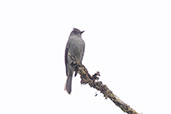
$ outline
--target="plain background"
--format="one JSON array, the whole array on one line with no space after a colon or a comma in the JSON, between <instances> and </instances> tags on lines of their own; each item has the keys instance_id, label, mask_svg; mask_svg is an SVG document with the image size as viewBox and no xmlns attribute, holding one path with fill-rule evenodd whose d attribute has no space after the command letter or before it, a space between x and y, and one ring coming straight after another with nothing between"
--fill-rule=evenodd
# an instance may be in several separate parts
<instances>
[{"instance_id":1,"label":"plain background","mask_svg":"<svg viewBox=\"0 0 171 114\"><path fill-rule=\"evenodd\" d=\"M112 103L109 99L105 100L102 94L91 88L87 85L81 85L79 76L73 79L72 94L68 95L64 89L66 79L64 61L64 52L67 40L70 33L74 27L86 31L82 36L86 43L85 55L82 63L87 67L90 73L93 74L97 71L100 71L101 75L100 79L121 99L128 104L138 112L145 114L152 114L171 113L170 109L171 95L171 17L171 4L169 0L144 0L140 1L136 0L51 0L1 0L0 3L0 114L78 114L91 114L95 113L100 114L124 114L119 108ZM98 96L94 97L97 92Z\"/></svg>"}]
</instances>

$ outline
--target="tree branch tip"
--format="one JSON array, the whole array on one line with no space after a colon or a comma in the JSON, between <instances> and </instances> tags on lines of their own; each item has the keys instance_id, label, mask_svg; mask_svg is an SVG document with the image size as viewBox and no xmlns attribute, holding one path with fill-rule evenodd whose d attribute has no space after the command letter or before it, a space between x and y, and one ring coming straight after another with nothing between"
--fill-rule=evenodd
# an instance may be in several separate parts
<instances>
[{"instance_id":1,"label":"tree branch tip","mask_svg":"<svg viewBox=\"0 0 171 114\"><path fill-rule=\"evenodd\" d=\"M140 114L138 113L128 105L121 100L114 94L113 93L107 86L102 83L102 81L97 81L99 80L100 72L97 71L94 75L91 76L85 66L80 63L77 61L76 61L75 57L72 57L69 52L69 55L71 58L73 62L72 61L71 65L75 70L76 72L77 70L80 75L81 80L80 83L83 84L89 84L89 86L94 88L99 91L104 95L105 99L109 98L115 105L119 107L122 111L127 113L128 114ZM97 94L94 95L97 96Z\"/></svg>"}]
</instances>

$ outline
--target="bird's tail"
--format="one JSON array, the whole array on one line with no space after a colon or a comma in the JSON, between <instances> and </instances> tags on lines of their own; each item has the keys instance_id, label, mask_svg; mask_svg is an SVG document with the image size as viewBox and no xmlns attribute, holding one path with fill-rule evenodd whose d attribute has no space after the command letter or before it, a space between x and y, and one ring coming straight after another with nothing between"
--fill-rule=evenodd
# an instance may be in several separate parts
<instances>
[{"instance_id":1,"label":"bird's tail","mask_svg":"<svg viewBox=\"0 0 171 114\"><path fill-rule=\"evenodd\" d=\"M65 89L68 93L69 95L71 92L72 86L71 88L72 84L72 76L68 76L66 82Z\"/></svg>"}]
</instances>

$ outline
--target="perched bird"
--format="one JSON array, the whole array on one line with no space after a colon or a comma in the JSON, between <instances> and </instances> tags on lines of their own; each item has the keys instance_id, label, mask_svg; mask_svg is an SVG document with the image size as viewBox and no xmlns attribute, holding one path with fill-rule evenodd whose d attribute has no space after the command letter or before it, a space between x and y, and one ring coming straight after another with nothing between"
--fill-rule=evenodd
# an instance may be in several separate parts
<instances>
[{"instance_id":1,"label":"perched bird","mask_svg":"<svg viewBox=\"0 0 171 114\"><path fill-rule=\"evenodd\" d=\"M66 47L65 52L65 60L66 72L67 78L65 88L65 89L70 95L71 91L72 87L71 88L72 84L72 78L74 70L75 72L75 77L77 74L77 70L76 72L74 68L72 68L71 64L72 60L70 56L69 55L69 54L77 60L77 62L78 62L82 63L85 47L85 43L81 36L83 35L81 34L85 31L80 31L79 29L75 28L74 28L70 34Z\"/></svg>"}]
</instances>

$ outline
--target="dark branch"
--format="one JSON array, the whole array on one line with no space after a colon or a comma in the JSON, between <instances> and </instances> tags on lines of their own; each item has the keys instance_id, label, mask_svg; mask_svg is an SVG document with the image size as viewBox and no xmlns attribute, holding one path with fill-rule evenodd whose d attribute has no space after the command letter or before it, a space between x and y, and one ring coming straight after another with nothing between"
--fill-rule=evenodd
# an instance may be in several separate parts
<instances>
[{"instance_id":1,"label":"dark branch","mask_svg":"<svg viewBox=\"0 0 171 114\"><path fill-rule=\"evenodd\" d=\"M108 85L104 85L101 81L98 81L100 74L99 72L98 72L91 76L85 66L81 64L74 59L74 57L72 57L69 53L69 55L72 59L73 61L71 65L76 69L77 69L78 73L80 74L81 80L81 84L89 84L89 85L102 93L107 100L107 98L111 99L112 102L116 104L114 105L116 105L121 108L121 110L129 114L138 114L137 112L128 105L121 100L114 94L113 93L107 86Z\"/></svg>"}]
</instances>

